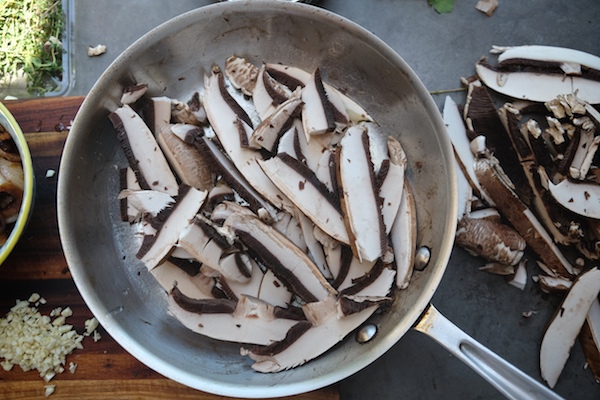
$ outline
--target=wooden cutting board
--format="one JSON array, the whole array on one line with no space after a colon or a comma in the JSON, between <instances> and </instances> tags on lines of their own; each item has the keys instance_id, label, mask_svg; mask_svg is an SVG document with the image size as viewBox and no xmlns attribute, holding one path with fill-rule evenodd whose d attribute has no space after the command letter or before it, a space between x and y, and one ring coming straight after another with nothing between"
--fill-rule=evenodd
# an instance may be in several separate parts
<instances>
[{"instance_id":1,"label":"wooden cutting board","mask_svg":"<svg viewBox=\"0 0 600 400\"><path fill-rule=\"evenodd\" d=\"M56 201L58 170L63 146L68 134L68 129L84 97L60 97L52 98L3 102L19 123L26 137L32 153L36 183L34 211L22 238L12 253L0 268L0 317L4 316L18 299L27 299L33 293L38 293L47 300L46 304L39 307L41 313L47 315L56 307L71 307L74 314L66 320L81 334L84 330L84 322L93 316L76 289L61 249L57 224ZM67 371L56 376L49 384L57 385L51 399L174 399L219 400L224 398L191 389L164 377L139 362L116 343L104 330L100 327L101 340L94 342L91 337L86 337L83 342L84 349L75 351L67 357L66 363L74 362L78 366L74 374ZM44 382L36 371L23 372L20 367L16 366L8 372L0 368L0 399L44 399ZM318 391L290 397L286 399L339 400L339 387L335 385Z\"/></svg>"}]
</instances>

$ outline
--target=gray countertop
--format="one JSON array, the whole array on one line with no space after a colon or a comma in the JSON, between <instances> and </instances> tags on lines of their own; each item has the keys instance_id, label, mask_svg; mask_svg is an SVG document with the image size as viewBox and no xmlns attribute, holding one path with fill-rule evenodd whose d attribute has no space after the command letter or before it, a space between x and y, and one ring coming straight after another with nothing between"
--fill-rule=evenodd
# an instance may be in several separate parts
<instances>
[{"instance_id":1,"label":"gray countertop","mask_svg":"<svg viewBox=\"0 0 600 400\"><path fill-rule=\"evenodd\" d=\"M476 0L457 0L453 12L439 15L428 4L427 0L326 0L315 4L358 23L378 36L396 51L415 71L429 90L436 91L460 88L460 78L474 75L474 63L494 45L542 44L574 48L600 55L600 4L595 0L552 1L546 0L512 1L502 0L493 16L488 17L475 9ZM432 301L443 314L473 337L539 381L539 348L544 328L559 302L558 298L543 294L530 279L524 292L507 284L504 278L478 271L483 262L470 256L460 248L455 248L444 278ZM394 347L376 362L340 383L342 400L361 399L492 399L503 397L486 382L430 339L417 332L409 331ZM69 95L85 95L105 69L124 49L149 30L172 17L212 2L197 0L181 0L170 2L155 0L76 0L74 8L72 59L75 73ZM576 344L555 389L560 395L570 399L596 399L600 397L600 389L586 365L580 346ZM99 57L87 57L85 48L98 44L107 45L107 53ZM455 92L450 95L458 102L464 102L465 92ZM441 107L446 95L434 95L435 102ZM536 311L529 319L521 316L524 311Z\"/></svg>"}]
</instances>

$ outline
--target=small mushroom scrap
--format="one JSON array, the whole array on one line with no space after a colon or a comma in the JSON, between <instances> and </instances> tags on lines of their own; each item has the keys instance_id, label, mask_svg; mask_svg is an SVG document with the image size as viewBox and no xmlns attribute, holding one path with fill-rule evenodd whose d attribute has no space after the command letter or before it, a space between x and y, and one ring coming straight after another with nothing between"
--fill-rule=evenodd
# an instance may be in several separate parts
<instances>
[{"instance_id":1,"label":"small mushroom scrap","mask_svg":"<svg viewBox=\"0 0 600 400\"><path fill-rule=\"evenodd\" d=\"M510 266L516 265L522 259L526 244L525 240L515 231L507 225L502 223L500 219L500 215L495 212L490 213L485 210L478 210L460 219L458 223L455 241L459 245L463 247L473 254L484 258L488 261Z\"/></svg>"}]
</instances>

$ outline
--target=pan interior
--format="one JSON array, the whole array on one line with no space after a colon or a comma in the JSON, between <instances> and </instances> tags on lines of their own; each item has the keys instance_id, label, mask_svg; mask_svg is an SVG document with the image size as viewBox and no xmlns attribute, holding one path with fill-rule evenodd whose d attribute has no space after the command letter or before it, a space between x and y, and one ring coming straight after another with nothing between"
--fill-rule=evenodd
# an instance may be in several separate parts
<instances>
[{"instance_id":1,"label":"pan interior","mask_svg":"<svg viewBox=\"0 0 600 400\"><path fill-rule=\"evenodd\" d=\"M121 55L100 78L81 107L66 143L59 174L58 213L62 244L73 277L88 306L111 336L138 359L165 376L203 391L235 397L276 397L314 390L343 379L372 362L387 350L411 327L430 300L443 274L452 246L456 216L456 193L451 151L438 110L424 87L409 66L383 42L359 26L338 16L311 6L274 1L241 1L221 3L204 7L178 17L149 32ZM390 310L374 318L380 327L377 339L360 346L351 337L324 355L302 367L275 374L260 374L250 370L251 360L239 355L239 345L217 342L192 333L167 314L165 293L136 258L137 244L128 225L121 222L117 198L119 169L127 164L107 115L118 106L123 87L138 82L148 83L150 96L164 95L187 101L196 90L202 92L203 77L215 63L222 66L227 57L236 54L257 63L272 62L297 66L311 71L320 66L326 80L360 103L376 120L384 133L396 136L402 143L409 159L409 176L418 205L419 242L433 249L431 264L422 272L416 273L408 289L401 292Z\"/></svg>"}]
</instances>

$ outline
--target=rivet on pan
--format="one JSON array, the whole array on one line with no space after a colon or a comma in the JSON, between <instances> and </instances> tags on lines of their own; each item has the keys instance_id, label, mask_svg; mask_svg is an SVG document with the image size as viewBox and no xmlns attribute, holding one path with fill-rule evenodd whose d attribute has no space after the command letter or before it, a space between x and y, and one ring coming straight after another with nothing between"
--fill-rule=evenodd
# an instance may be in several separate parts
<instances>
[{"instance_id":1,"label":"rivet on pan","mask_svg":"<svg viewBox=\"0 0 600 400\"><path fill-rule=\"evenodd\" d=\"M419 271L423 270L428 264L430 260L431 256L431 252L429 248L425 246L421 246L417 251L415 255L414 268Z\"/></svg>"},{"instance_id":2,"label":"rivet on pan","mask_svg":"<svg viewBox=\"0 0 600 400\"><path fill-rule=\"evenodd\" d=\"M356 341L361 344L367 343L375 337L378 329L376 325L372 323L365 323L356 333Z\"/></svg>"}]
</instances>

